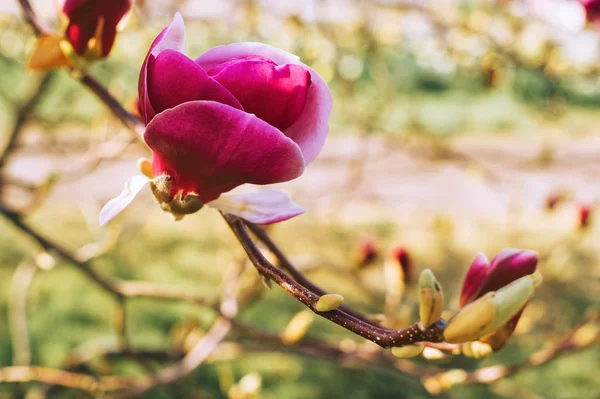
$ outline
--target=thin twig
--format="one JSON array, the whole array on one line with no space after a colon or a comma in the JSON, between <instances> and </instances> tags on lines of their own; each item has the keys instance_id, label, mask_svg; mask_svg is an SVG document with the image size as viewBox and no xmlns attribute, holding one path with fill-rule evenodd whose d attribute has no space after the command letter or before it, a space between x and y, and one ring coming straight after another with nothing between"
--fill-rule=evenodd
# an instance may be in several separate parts
<instances>
[{"instance_id":1,"label":"thin twig","mask_svg":"<svg viewBox=\"0 0 600 399\"><path fill-rule=\"evenodd\" d=\"M123 295L114 284L94 270L88 260L80 260L68 250L44 237L27 225L18 214L6 208L0 203L0 213L15 226L25 233L40 245L45 250L57 253L58 255L74 265L93 281L117 299L120 299Z\"/></svg>"},{"instance_id":2,"label":"thin twig","mask_svg":"<svg viewBox=\"0 0 600 399\"><path fill-rule=\"evenodd\" d=\"M24 127L36 105L37 105L45 93L52 79L52 73L45 73L36 86L32 95L19 109L17 113L13 128L3 149L0 153L0 169L2 169L11 153L15 148L19 137L22 132Z\"/></svg>"},{"instance_id":3,"label":"thin twig","mask_svg":"<svg viewBox=\"0 0 600 399\"><path fill-rule=\"evenodd\" d=\"M279 261L279 266L286 271L299 283L314 293L320 296L327 294L327 292L311 282L297 269L273 241L264 229L250 222L244 221L244 224L248 227ZM370 322L368 318L345 305L341 305L339 309L353 316L358 319L366 322Z\"/></svg>"},{"instance_id":4,"label":"thin twig","mask_svg":"<svg viewBox=\"0 0 600 399\"><path fill-rule=\"evenodd\" d=\"M8 367L0 368L0 382L4 383L27 382L36 381L48 384L61 386L78 389L90 392L114 391L131 385L134 381L128 378L112 377L104 377L96 378L91 376L55 369L43 367L29 366L12 366Z\"/></svg>"},{"instance_id":5,"label":"thin twig","mask_svg":"<svg viewBox=\"0 0 600 399\"><path fill-rule=\"evenodd\" d=\"M223 297L221 301L221 311L223 316L218 318L207 333L197 342L192 350L179 362L162 370L130 388L118 393L113 399L136 397L141 395L145 392L157 386L171 384L185 377L194 371L217 347L220 342L222 342L231 329L231 323L230 319L234 318L237 313L237 304L236 295L237 279L241 270L242 265L237 262L234 262L225 277L223 288Z\"/></svg>"}]
</instances>

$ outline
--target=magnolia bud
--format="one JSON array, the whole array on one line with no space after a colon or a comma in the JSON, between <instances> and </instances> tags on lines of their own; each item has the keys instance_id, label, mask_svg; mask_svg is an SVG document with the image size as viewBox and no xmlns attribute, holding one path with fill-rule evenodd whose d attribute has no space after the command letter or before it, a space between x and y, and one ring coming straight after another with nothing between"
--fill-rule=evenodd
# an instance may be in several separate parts
<instances>
[{"instance_id":1,"label":"magnolia bud","mask_svg":"<svg viewBox=\"0 0 600 399\"><path fill-rule=\"evenodd\" d=\"M447 342L458 343L476 340L503 327L519 312L531 297L535 288L541 283L541 274L535 273L518 279L494 292L490 292L461 309L454 317L449 320L448 325L444 332L444 337Z\"/></svg>"},{"instance_id":2,"label":"magnolia bud","mask_svg":"<svg viewBox=\"0 0 600 399\"><path fill-rule=\"evenodd\" d=\"M303 338L310 327L314 321L314 317L313 313L309 310L305 310L296 314L289 322L281 336L284 343L288 344L292 344L297 342Z\"/></svg>"},{"instance_id":3,"label":"magnolia bud","mask_svg":"<svg viewBox=\"0 0 600 399\"><path fill-rule=\"evenodd\" d=\"M344 300L343 296L336 294L327 294L322 296L321 296L314 306L318 312L325 312L334 310L338 308L342 304Z\"/></svg>"},{"instance_id":4,"label":"magnolia bud","mask_svg":"<svg viewBox=\"0 0 600 399\"><path fill-rule=\"evenodd\" d=\"M377 259L379 255L379 251L373 238L368 237L363 239L360 243L358 249L358 261L357 261L359 268L361 268L372 265Z\"/></svg>"},{"instance_id":5,"label":"magnolia bud","mask_svg":"<svg viewBox=\"0 0 600 399\"><path fill-rule=\"evenodd\" d=\"M489 344L478 341L474 341L472 342L467 342L462 345L462 352L464 356L479 359L483 358L493 353L493 348Z\"/></svg>"},{"instance_id":6,"label":"magnolia bud","mask_svg":"<svg viewBox=\"0 0 600 399\"><path fill-rule=\"evenodd\" d=\"M493 294L495 293L491 292L473 302L468 304L449 320L448 324L443 334L445 341L451 343L459 343L473 341L484 335L492 324L496 313L496 305L492 299Z\"/></svg>"},{"instance_id":7,"label":"magnolia bud","mask_svg":"<svg viewBox=\"0 0 600 399\"><path fill-rule=\"evenodd\" d=\"M419 306L420 321L423 326L428 327L437 321L441 316L444 304L444 299L443 292L433 273L429 268L422 271L419 279L420 299L420 308Z\"/></svg>"},{"instance_id":8,"label":"magnolia bud","mask_svg":"<svg viewBox=\"0 0 600 399\"><path fill-rule=\"evenodd\" d=\"M394 347L390 350L394 356L400 358L410 358L415 357L421 354L424 350L424 346L416 344L414 345L407 345L400 347Z\"/></svg>"},{"instance_id":9,"label":"magnolia bud","mask_svg":"<svg viewBox=\"0 0 600 399\"><path fill-rule=\"evenodd\" d=\"M581 229L585 229L590 226L591 207L586 205L581 205L578 209L578 222L579 226Z\"/></svg>"}]
</instances>

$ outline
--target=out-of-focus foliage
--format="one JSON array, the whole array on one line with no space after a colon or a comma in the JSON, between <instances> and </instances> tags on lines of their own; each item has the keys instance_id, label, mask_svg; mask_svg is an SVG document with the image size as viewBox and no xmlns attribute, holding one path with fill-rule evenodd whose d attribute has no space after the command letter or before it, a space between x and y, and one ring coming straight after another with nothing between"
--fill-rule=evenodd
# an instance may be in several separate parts
<instances>
[{"instance_id":1,"label":"out-of-focus foliage","mask_svg":"<svg viewBox=\"0 0 600 399\"><path fill-rule=\"evenodd\" d=\"M579 132L586 129L575 121L573 115L590 120L589 109L600 104L600 87L597 76L599 50L597 33L590 29L575 31L547 22L523 2L445 1L438 0L417 6L407 1L377 2L326 1L323 6L274 5L260 2L224 2L232 8L229 14L226 6L213 6L219 13L211 16L210 9L187 16L190 54L198 54L215 45L239 41L263 41L299 55L303 61L315 68L332 86L337 110L334 125L335 133L351 130L380 132L396 136L417 133L440 135L473 131L528 131L537 129L547 118L556 119L570 130ZM133 101L139 67L152 38L177 9L187 10L176 5L158 10L148 1L148 10L137 6L127 29L122 33L110 59L93 67L92 71L125 103ZM29 73L22 68L32 43L29 29L14 18L5 16L0 22L2 34L0 52L3 71L0 92L3 103L13 104L24 92ZM104 120L106 114L102 107L63 72L51 97L39 109L41 120L50 128L57 128L65 121L80 122ZM187 8L192 11L205 6L194 3Z\"/></svg>"},{"instance_id":2,"label":"out-of-focus foliage","mask_svg":"<svg viewBox=\"0 0 600 399\"><path fill-rule=\"evenodd\" d=\"M526 134L537 135L550 131L575 139L597 131L600 100L598 32L591 26L581 31L557 22L550 9L540 13L522 1L312 1L296 7L289 1L158 2L138 0L127 29L120 34L110 59L94 65L90 71L133 111L139 68L151 41L179 9L183 12L188 30L188 55L199 54L213 46L238 41L262 41L296 53L330 83L334 97L332 139L342 141L347 135L370 134L383 139L390 150L384 162L395 163L396 139L424 137L433 141L433 158L447 161L443 139L450 135L500 133L517 142ZM273 236L310 278L370 315L385 312L384 261L396 243L408 248L414 276L430 267L444 287L448 317L457 309L461 278L479 250L490 256L509 246L538 250L544 282L524 312L516 332L506 348L484 360L455 357L414 361L425 367L474 369L485 365L518 363L535 351L560 340L596 304L599 292L600 232L592 216L587 230L576 230L576 215L566 204L553 213L523 211L517 204L525 199L517 188L503 217L467 212L453 215L451 205L432 212L428 198L415 198L401 177L389 176L399 201L410 200L423 206L404 218L383 209L355 204L353 176L368 180L370 171L361 172L360 159L348 161L349 168L348 181L335 193L314 195L330 206L274 228ZM115 249L99 258L95 266L102 274L125 280L141 280L172 285L180 290L209 297L215 296L227 264L239 254L239 246L220 219L207 210L174 224L149 200L114 222L110 231L122 229ZM429 398L416 378L358 364L340 364L298 356L278 348L267 347L232 353L232 359L210 362L180 383L149 392L148 398L187 397L234 398L244 375L251 382L257 372L263 382L259 398ZM56 266L38 270L29 293L29 324L32 340L32 364L65 368L73 351L86 352L92 343L114 342L113 300L58 257ZM64 70L54 72L50 88L35 111L35 121L23 146L24 152L54 159L81 152L82 143L98 141L120 129L104 106ZM597 374L600 352L594 347L528 370L489 386L457 386L450 391L451 397L600 398ZM60 193L28 217L28 222L71 249L106 239L110 233L96 226L98 199L87 195L115 178L109 169L71 190ZM129 302L129 336L134 346L149 348L186 347L205 332L215 315L191 304L134 299ZM30 94L38 75L23 69L34 40L27 26L12 15L0 16L0 133L9 132L18 108ZM13 364L13 345L7 321L15 267L40 250L5 220L0 221L0 367ZM277 333L304 307L275 287L239 315L244 322ZM307 335L343 348L365 345L363 340L317 317ZM132 361L97 359L89 366L95 373L140 376L146 371ZM409 283L398 322L402 327L418 319L417 289ZM372 237L379 255L364 268L357 267L357 250L363 237ZM17 398L24 392L23 386L0 385L0 397ZM421 185L432 184L423 172L431 166L414 160L414 173ZM553 146L532 163L538 172L554 159ZM331 157L323 159L321 171L335 168L348 159ZM484 187L481 168L477 164L465 172ZM55 390L53 398L79 397L71 391ZM434 193L443 199L451 188L440 185ZM215 13L198 11L210 3L217 3ZM138 153L122 155L133 166ZM256 279L256 272L250 268L243 278ZM520 158L506 163L531 165ZM376 197L379 193L366 192L360 198ZM501 148L493 155L504 158Z\"/></svg>"}]
</instances>

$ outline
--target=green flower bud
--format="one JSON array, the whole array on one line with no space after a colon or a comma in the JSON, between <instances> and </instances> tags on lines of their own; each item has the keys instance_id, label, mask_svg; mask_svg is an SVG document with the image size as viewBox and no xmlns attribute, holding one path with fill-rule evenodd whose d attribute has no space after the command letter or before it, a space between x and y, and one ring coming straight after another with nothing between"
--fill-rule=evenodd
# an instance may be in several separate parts
<instances>
[{"instance_id":1,"label":"green flower bud","mask_svg":"<svg viewBox=\"0 0 600 399\"><path fill-rule=\"evenodd\" d=\"M414 345L407 345L400 347L394 347L390 350L394 356L400 358L410 358L415 357L421 354L424 350L424 346L416 344Z\"/></svg>"},{"instance_id":2,"label":"green flower bud","mask_svg":"<svg viewBox=\"0 0 600 399\"><path fill-rule=\"evenodd\" d=\"M287 344L293 344L299 341L303 338L314 321L314 314L309 310L305 310L296 314L290 321L281 335L283 342Z\"/></svg>"},{"instance_id":3,"label":"green flower bud","mask_svg":"<svg viewBox=\"0 0 600 399\"><path fill-rule=\"evenodd\" d=\"M316 310L319 312L325 312L334 310L338 308L342 305L344 299L341 295L337 294L327 294L320 297L318 301L314 305Z\"/></svg>"},{"instance_id":4,"label":"green flower bud","mask_svg":"<svg viewBox=\"0 0 600 399\"><path fill-rule=\"evenodd\" d=\"M481 336L485 335L494 321L497 305L491 298L495 293L491 292L473 302L468 304L449 320L448 325L444 331L443 335L445 340L450 343L460 343L477 340Z\"/></svg>"},{"instance_id":5,"label":"green flower bud","mask_svg":"<svg viewBox=\"0 0 600 399\"><path fill-rule=\"evenodd\" d=\"M444 300L443 292L433 273L429 268L422 271L419 279L420 301L419 311L421 324L426 327L430 326L440 318L443 310Z\"/></svg>"},{"instance_id":6,"label":"green flower bud","mask_svg":"<svg viewBox=\"0 0 600 399\"><path fill-rule=\"evenodd\" d=\"M495 317L488 333L499 329L511 320L514 315L518 313L532 296L535 288L541 283L542 277L540 273L536 273L522 277L503 287L496 291L492 299L497 305Z\"/></svg>"},{"instance_id":7,"label":"green flower bud","mask_svg":"<svg viewBox=\"0 0 600 399\"><path fill-rule=\"evenodd\" d=\"M501 329L522 309L533 294L535 287L541 283L541 276L538 272L518 279L496 291L491 292L462 308L449 322L444 334L446 341L452 343L458 343L476 340L486 335ZM499 347L493 343L492 347Z\"/></svg>"}]
</instances>

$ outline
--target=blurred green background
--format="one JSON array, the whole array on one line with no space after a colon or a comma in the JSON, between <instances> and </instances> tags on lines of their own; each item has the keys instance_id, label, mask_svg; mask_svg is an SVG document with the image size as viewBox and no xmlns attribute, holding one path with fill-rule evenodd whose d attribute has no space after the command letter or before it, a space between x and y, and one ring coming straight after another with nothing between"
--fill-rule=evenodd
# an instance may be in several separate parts
<instances>
[{"instance_id":1,"label":"blurred green background","mask_svg":"<svg viewBox=\"0 0 600 399\"><path fill-rule=\"evenodd\" d=\"M578 228L577 207L582 204L596 205L599 197L600 147L599 33L591 28L567 31L531 11L524 2L435 0L424 6L417 2L323 1L224 1L210 6L207 1L139 1L110 58L89 69L130 111L134 108L139 68L152 40L179 9L187 22L188 54L193 58L212 46L239 41L261 41L297 54L329 83L335 100L330 137L322 155L301 179L285 186L310 213L272 228L273 237L313 280L369 314L382 313L384 300L382 263L394 245L408 248L417 271L430 267L444 286L450 316L455 309L462 276L479 250L491 257L505 247L538 250L544 282L527 308L514 337L505 349L483 360L447 356L437 360L415 359L423 367L476 369L487 365L517 363L543 347L557 342L596 305L600 289L600 233L592 221L588 228ZM227 265L240 256L239 246L219 216L207 209L173 224L146 193L108 228L97 227L98 210L135 171L135 159L148 154L135 145L89 170L80 161L108 140L127 137L121 125L99 101L65 70L54 71L10 163L2 170L1 201L18 210L29 206L35 193L44 196L28 214L27 223L63 245L87 254L106 244L110 251L95 258L95 268L108 277L168 284L178 291L214 298ZM60 258L45 254L7 221L0 218L0 366L12 365L15 353L9 314L18 286L15 270L27 261L37 265L27 304L32 364L65 368L76 351L86 352L97 343L115 342L113 300ZM154 389L144 397L252 398L429 398L417 378L362 364L346 365L299 356L283 348L239 348L226 360L213 360L176 385ZM444 395L454 398L600 398L600 349L594 346L488 385L457 386ZM183 349L211 325L215 313L194 305L146 299L128 301L128 335L133 347ZM34 41L32 32L19 17L17 5L6 6L0 18L0 133L8 138L20 107L36 88L42 75L25 69ZM276 286L239 314L242 321L277 334L303 307ZM142 376L146 370L130 360L100 358L88 365L93 375ZM324 320L316 319L307 335L334 345L362 340ZM369 236L381 252L375 264L359 270L357 263L360 242ZM36 397L41 387L33 383L22 385L0 384L0 398ZM417 320L416 291L409 286L403 315L408 323ZM49 22L61 30L52 1L35 2ZM550 212L544 207L547 196L560 190L567 199ZM263 381L259 391L239 393L242 378ZM74 390L56 389L47 394L53 398L87 397ZM243 278L253 280L257 273L248 269ZM234 333L228 341L245 342Z\"/></svg>"}]
</instances>

